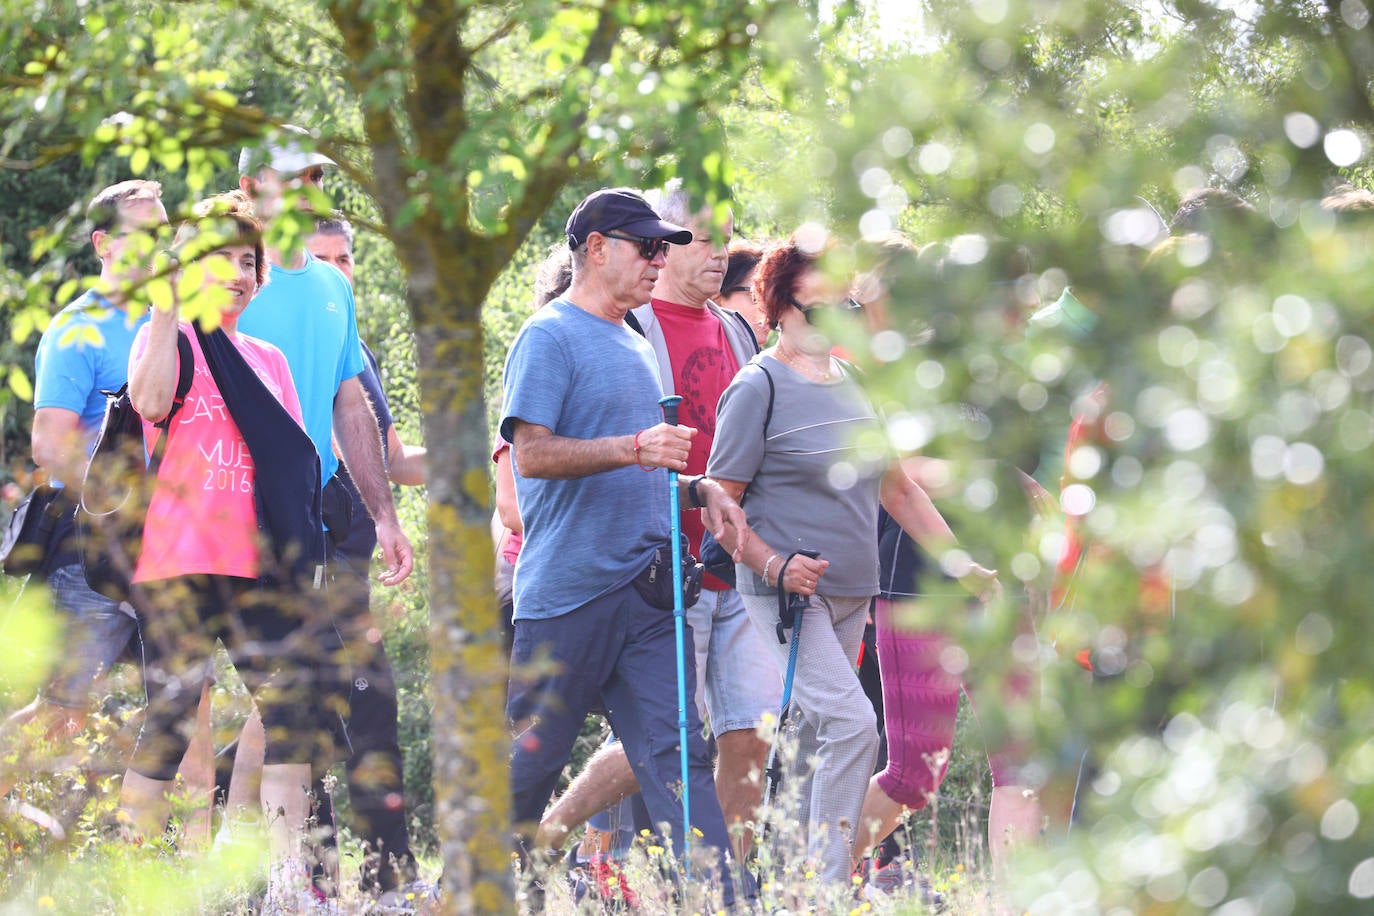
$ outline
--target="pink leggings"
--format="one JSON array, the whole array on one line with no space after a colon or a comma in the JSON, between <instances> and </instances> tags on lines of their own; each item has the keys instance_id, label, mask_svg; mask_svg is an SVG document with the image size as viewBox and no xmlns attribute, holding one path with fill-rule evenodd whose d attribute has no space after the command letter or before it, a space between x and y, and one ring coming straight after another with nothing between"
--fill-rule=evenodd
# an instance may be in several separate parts
<instances>
[{"instance_id":1,"label":"pink leggings","mask_svg":"<svg viewBox=\"0 0 1374 916\"><path fill-rule=\"evenodd\" d=\"M955 730L962 680L941 666L941 653L954 644L940 631L917 631L893 625L894 612L899 614L902 603L877 598L875 610L876 646L881 674L888 759L887 766L877 777L880 788L893 800L914 810L924 807L944 779ZM995 785L1013 784L1011 765L999 754L989 755ZM935 756L945 752L938 763Z\"/></svg>"}]
</instances>

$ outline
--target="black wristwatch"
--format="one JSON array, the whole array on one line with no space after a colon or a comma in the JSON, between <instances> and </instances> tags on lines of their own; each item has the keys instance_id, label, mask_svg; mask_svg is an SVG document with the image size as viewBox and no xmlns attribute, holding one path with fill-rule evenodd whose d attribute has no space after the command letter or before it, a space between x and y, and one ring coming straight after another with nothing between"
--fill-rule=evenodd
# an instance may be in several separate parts
<instances>
[{"instance_id":1,"label":"black wristwatch","mask_svg":"<svg viewBox=\"0 0 1374 916\"><path fill-rule=\"evenodd\" d=\"M688 487L689 497L693 508L704 508L704 504L702 501L698 492L698 485L704 479L706 475L699 475L688 481Z\"/></svg>"}]
</instances>

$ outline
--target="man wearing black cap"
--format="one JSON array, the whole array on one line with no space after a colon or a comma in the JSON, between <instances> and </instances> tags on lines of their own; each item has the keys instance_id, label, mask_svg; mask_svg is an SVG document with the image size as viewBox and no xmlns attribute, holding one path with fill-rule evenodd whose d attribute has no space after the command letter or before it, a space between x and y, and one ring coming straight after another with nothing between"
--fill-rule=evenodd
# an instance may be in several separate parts
<instances>
[{"instance_id":1,"label":"man wearing black cap","mask_svg":"<svg viewBox=\"0 0 1374 916\"><path fill-rule=\"evenodd\" d=\"M673 611L652 607L632 584L671 535L666 469L684 471L695 429L663 423L658 402L661 389L652 348L623 322L627 312L650 298L668 244L688 244L691 231L661 220L638 192L603 188L580 203L566 224L574 275L568 293L539 310L521 330L507 360L501 433L513 446L516 487L526 538L515 573L515 631L508 715L515 725L511 772L516 828L530 837L567 761L587 711L604 701L611 724L624 744L654 824L671 824L680 851L681 811ZM696 708L688 705L689 767L693 825L722 856L730 847ZM714 533L731 524L743 530L743 512L713 481L681 479L681 505L705 504L704 520ZM725 903L734 899L729 874L722 874ZM554 662L531 673L531 663L546 656ZM686 658L688 683L695 684L694 659Z\"/></svg>"}]
</instances>

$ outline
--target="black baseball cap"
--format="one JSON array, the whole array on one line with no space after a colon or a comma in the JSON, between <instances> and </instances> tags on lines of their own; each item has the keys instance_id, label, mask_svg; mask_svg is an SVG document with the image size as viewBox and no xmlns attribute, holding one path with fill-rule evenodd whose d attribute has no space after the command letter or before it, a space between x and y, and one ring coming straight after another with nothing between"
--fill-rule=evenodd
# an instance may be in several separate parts
<instances>
[{"instance_id":1,"label":"black baseball cap","mask_svg":"<svg viewBox=\"0 0 1374 916\"><path fill-rule=\"evenodd\" d=\"M653 239L662 238L674 244L685 245L693 241L694 235L691 230L662 220L641 194L631 188L602 188L588 196L578 204L567 221L566 230L569 247L575 249L585 244L592 232L620 231L624 234Z\"/></svg>"}]
</instances>

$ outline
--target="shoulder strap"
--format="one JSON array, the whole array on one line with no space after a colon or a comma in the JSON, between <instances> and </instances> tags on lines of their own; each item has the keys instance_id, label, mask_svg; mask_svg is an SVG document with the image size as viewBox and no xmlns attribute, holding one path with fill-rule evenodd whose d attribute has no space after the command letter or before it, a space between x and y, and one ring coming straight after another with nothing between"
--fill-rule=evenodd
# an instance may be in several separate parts
<instances>
[{"instance_id":1,"label":"shoulder strap","mask_svg":"<svg viewBox=\"0 0 1374 916\"><path fill-rule=\"evenodd\" d=\"M177 343L179 362L178 380L172 404L167 416L154 425L162 431L149 458L149 471L155 475L159 469L161 460L166 447L172 421L183 405L192 383L194 374L194 354L185 331L178 329Z\"/></svg>"},{"instance_id":2,"label":"shoulder strap","mask_svg":"<svg viewBox=\"0 0 1374 916\"><path fill-rule=\"evenodd\" d=\"M767 382L769 392L767 405L763 427L763 435L765 439L767 438L768 430L773 412L775 397L775 386L771 375L760 360L756 364L763 373Z\"/></svg>"},{"instance_id":3,"label":"shoulder strap","mask_svg":"<svg viewBox=\"0 0 1374 916\"><path fill-rule=\"evenodd\" d=\"M646 336L643 328L638 319L633 313L633 311L627 311L624 320L629 327L641 336Z\"/></svg>"},{"instance_id":4,"label":"shoulder strap","mask_svg":"<svg viewBox=\"0 0 1374 916\"><path fill-rule=\"evenodd\" d=\"M187 334L179 329L177 342L179 361L179 374L172 404L167 417L159 424L165 429L183 405L192 383L194 375L194 356Z\"/></svg>"},{"instance_id":5,"label":"shoulder strap","mask_svg":"<svg viewBox=\"0 0 1374 916\"><path fill-rule=\"evenodd\" d=\"M722 311L732 316L743 327L747 339L752 342L755 355L761 351L754 330L749 321L741 312L730 309L721 308Z\"/></svg>"}]
</instances>

